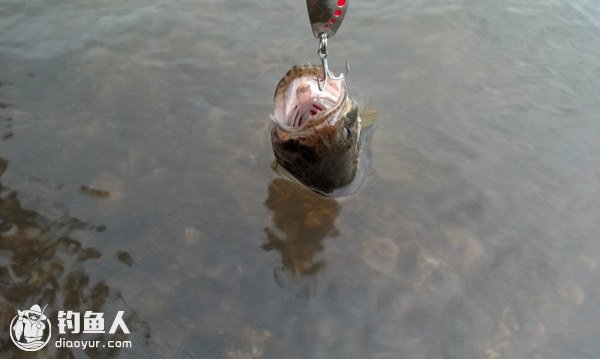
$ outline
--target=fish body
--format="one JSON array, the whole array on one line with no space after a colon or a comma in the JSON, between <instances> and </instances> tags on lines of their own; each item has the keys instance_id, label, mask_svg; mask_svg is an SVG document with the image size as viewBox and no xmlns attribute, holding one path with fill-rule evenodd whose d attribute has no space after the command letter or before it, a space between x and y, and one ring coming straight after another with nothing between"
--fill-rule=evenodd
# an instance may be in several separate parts
<instances>
[{"instance_id":1,"label":"fish body","mask_svg":"<svg viewBox=\"0 0 600 359\"><path fill-rule=\"evenodd\" d=\"M324 90L319 90L317 78L323 78L323 66L307 64L293 66L280 81L275 92L275 110L272 116L273 126L271 133L272 144L276 162L300 182L317 192L330 193L351 183L356 176L361 138L361 120L356 103L348 96L346 82L343 75L338 79L329 79Z\"/></svg>"}]
</instances>

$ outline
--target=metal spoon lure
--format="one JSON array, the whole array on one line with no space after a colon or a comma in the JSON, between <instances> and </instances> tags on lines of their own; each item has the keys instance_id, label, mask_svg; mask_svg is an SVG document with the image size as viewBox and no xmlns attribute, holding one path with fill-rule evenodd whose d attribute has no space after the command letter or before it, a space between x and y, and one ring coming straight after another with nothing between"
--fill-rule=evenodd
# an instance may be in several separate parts
<instances>
[{"instance_id":1,"label":"metal spoon lure","mask_svg":"<svg viewBox=\"0 0 600 359\"><path fill-rule=\"evenodd\" d=\"M319 89L322 90L326 87L328 78L339 79L346 75L349 71L348 61L346 61L346 72L336 76L329 70L327 57L328 55L327 40L334 36L341 25L348 9L349 0L307 0L307 6L312 29L314 36L319 39L319 45L318 54L322 62L324 73L324 79L317 79Z\"/></svg>"}]
</instances>

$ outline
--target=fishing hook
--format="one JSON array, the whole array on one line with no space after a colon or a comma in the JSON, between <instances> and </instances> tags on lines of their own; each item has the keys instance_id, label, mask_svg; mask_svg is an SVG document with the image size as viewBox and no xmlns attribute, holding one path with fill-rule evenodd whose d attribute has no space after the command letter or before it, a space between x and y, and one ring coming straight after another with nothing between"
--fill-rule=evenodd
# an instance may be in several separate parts
<instances>
[{"instance_id":1,"label":"fishing hook","mask_svg":"<svg viewBox=\"0 0 600 359\"><path fill-rule=\"evenodd\" d=\"M319 90L322 91L326 88L328 79L339 80L346 76L349 72L349 64L347 59L346 62L346 71L337 76L336 76L330 71L327 58L328 54L327 42L328 36L326 33L321 33L319 37L319 47L318 51L317 51L322 63L324 77L322 80L317 77L317 82Z\"/></svg>"}]
</instances>

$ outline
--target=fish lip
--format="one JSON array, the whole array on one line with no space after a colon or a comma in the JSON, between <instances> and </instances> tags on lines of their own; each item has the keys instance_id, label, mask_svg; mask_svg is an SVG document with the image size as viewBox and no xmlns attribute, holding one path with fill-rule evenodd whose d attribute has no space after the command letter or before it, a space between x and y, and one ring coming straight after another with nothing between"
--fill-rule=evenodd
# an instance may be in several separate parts
<instances>
[{"instance_id":1,"label":"fish lip","mask_svg":"<svg viewBox=\"0 0 600 359\"><path fill-rule=\"evenodd\" d=\"M340 119L344 101L348 99L346 79L343 75L338 79L329 79L327 87L322 91L318 88L317 76L322 72L322 66L318 65L302 65L294 67L292 70L299 70L300 73L282 88L277 90L275 96L275 108L274 112L270 117L275 127L286 132L300 132L308 128L324 126L334 124ZM297 93L299 86L307 86L308 90L308 99L299 100ZM307 117L304 107L309 108L312 104L317 104L320 109L318 113ZM301 120L297 121L297 116L301 116ZM289 124L299 122L296 126Z\"/></svg>"}]
</instances>

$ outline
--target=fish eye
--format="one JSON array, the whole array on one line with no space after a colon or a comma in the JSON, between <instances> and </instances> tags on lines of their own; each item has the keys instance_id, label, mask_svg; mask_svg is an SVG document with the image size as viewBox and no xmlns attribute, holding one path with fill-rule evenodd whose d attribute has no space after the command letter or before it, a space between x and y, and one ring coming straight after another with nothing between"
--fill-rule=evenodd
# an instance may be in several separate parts
<instances>
[{"instance_id":1,"label":"fish eye","mask_svg":"<svg viewBox=\"0 0 600 359\"><path fill-rule=\"evenodd\" d=\"M345 135L348 140L352 138L352 130L347 127L344 127L344 131Z\"/></svg>"}]
</instances>

